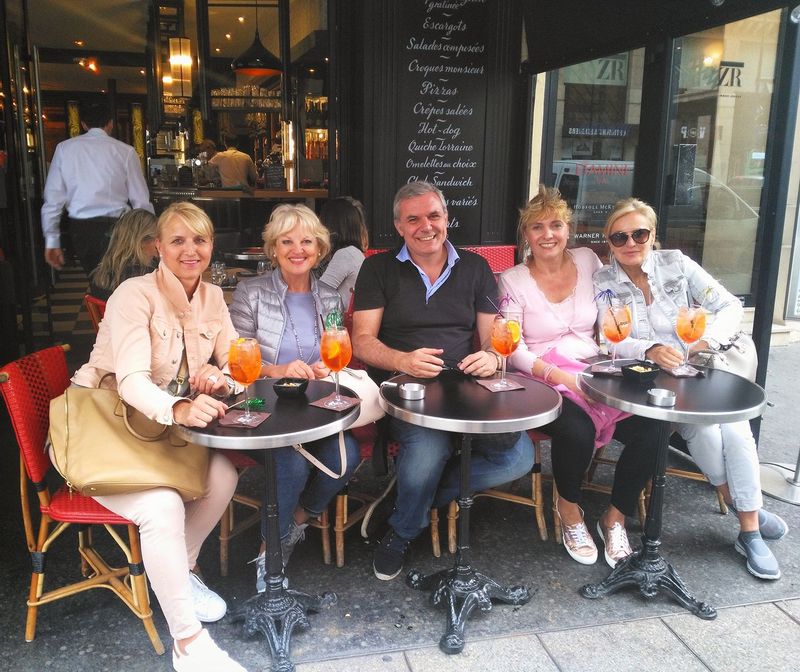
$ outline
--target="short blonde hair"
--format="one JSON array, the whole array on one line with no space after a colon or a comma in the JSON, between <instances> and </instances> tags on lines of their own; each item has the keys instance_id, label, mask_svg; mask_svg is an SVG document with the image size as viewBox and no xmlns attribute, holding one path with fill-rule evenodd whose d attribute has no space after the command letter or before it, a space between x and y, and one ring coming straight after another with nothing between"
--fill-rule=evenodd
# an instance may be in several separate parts
<instances>
[{"instance_id":1,"label":"short blonde hair","mask_svg":"<svg viewBox=\"0 0 800 672\"><path fill-rule=\"evenodd\" d=\"M538 188L538 193L519 212L518 230L517 231L518 247L521 253L528 246L525 237L526 228L532 223L551 217L559 219L569 226L571 231L572 211L566 202L562 197L558 189L540 184Z\"/></svg>"},{"instance_id":2,"label":"short blonde hair","mask_svg":"<svg viewBox=\"0 0 800 672\"><path fill-rule=\"evenodd\" d=\"M319 247L319 260L324 259L331 250L330 236L327 228L323 226L316 214L305 205L293 204L281 204L273 210L268 221L263 229L262 238L264 242L264 251L269 259L273 256L278 238L299 226L302 230L315 238Z\"/></svg>"},{"instance_id":3,"label":"short blonde hair","mask_svg":"<svg viewBox=\"0 0 800 672\"><path fill-rule=\"evenodd\" d=\"M607 220L604 230L604 235L607 240L615 221L630 213L637 213L643 216L647 220L650 230L655 232L657 227L657 217L653 208L645 202L636 198L633 197L619 200L615 205Z\"/></svg>"},{"instance_id":4,"label":"short blonde hair","mask_svg":"<svg viewBox=\"0 0 800 672\"><path fill-rule=\"evenodd\" d=\"M191 231L198 235L204 236L213 242L214 237L214 226L206 212L190 202L181 201L170 204L162 213L158 219L157 226L158 238L161 240L165 230L172 219L177 218L181 219Z\"/></svg>"}]
</instances>

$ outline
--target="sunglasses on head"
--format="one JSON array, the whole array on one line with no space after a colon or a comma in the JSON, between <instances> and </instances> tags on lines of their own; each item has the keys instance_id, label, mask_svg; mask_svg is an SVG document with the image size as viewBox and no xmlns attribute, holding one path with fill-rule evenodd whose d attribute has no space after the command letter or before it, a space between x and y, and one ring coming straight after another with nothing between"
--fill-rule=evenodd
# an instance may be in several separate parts
<instances>
[{"instance_id":1,"label":"sunglasses on head","mask_svg":"<svg viewBox=\"0 0 800 672\"><path fill-rule=\"evenodd\" d=\"M609 239L610 243L615 247L621 247L625 245L630 237L638 244L644 244L650 239L651 233L651 229L641 228L643 229L638 229L629 234L621 231L610 234Z\"/></svg>"}]
</instances>

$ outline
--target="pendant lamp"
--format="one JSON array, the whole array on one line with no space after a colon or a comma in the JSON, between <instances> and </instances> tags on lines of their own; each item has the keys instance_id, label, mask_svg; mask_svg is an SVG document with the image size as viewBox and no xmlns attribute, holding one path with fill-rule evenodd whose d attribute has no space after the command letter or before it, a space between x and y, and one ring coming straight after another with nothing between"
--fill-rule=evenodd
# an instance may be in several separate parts
<instances>
[{"instance_id":1,"label":"pendant lamp","mask_svg":"<svg viewBox=\"0 0 800 672\"><path fill-rule=\"evenodd\" d=\"M268 51L261 41L258 28L258 4L256 0L256 23L254 40L250 47L231 63L232 70L238 74L254 77L267 77L281 74L283 69L281 60Z\"/></svg>"}]
</instances>

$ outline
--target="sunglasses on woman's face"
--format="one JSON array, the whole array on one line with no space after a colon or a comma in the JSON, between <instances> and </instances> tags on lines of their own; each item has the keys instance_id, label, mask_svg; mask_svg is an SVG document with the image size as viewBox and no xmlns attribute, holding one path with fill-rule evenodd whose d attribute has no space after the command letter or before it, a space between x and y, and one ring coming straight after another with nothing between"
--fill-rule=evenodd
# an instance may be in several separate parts
<instances>
[{"instance_id":1,"label":"sunglasses on woman's face","mask_svg":"<svg viewBox=\"0 0 800 672\"><path fill-rule=\"evenodd\" d=\"M650 239L651 231L652 230L643 228L642 229L638 229L629 234L621 231L613 233L609 237L610 243L615 247L621 247L627 244L629 238L633 239L636 244L645 244Z\"/></svg>"}]
</instances>

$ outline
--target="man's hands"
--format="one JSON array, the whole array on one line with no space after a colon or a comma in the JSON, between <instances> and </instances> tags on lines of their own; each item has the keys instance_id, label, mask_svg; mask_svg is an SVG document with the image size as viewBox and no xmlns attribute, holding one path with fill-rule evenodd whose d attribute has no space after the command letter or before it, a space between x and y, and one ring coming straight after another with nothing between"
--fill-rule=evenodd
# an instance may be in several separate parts
<instances>
[{"instance_id":1,"label":"man's hands","mask_svg":"<svg viewBox=\"0 0 800 672\"><path fill-rule=\"evenodd\" d=\"M446 363L439 356L443 353L443 349L427 348L421 348L407 353L401 353L398 358L398 370L418 378L431 378L439 375ZM494 374L497 369L497 359L493 353L485 351L479 351L466 356L458 364L458 368L466 374L478 377L484 377Z\"/></svg>"},{"instance_id":2,"label":"man's hands","mask_svg":"<svg viewBox=\"0 0 800 672\"><path fill-rule=\"evenodd\" d=\"M48 265L59 271L63 266L65 261L63 251L61 248L47 248L45 251L45 259Z\"/></svg>"}]
</instances>

